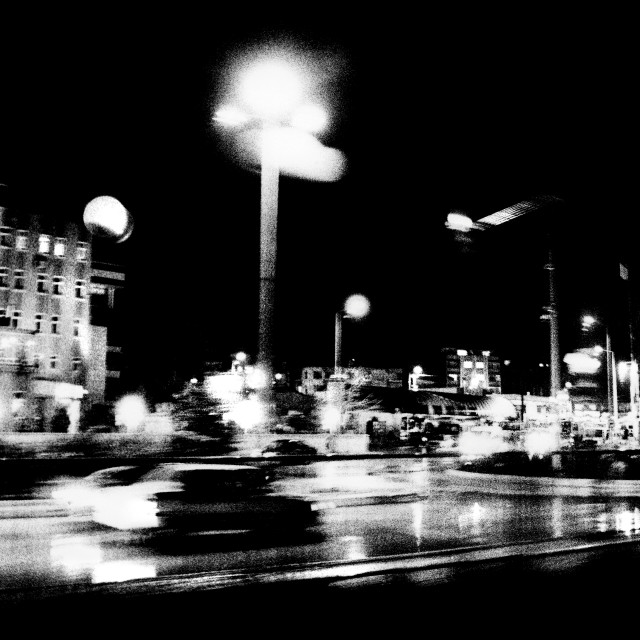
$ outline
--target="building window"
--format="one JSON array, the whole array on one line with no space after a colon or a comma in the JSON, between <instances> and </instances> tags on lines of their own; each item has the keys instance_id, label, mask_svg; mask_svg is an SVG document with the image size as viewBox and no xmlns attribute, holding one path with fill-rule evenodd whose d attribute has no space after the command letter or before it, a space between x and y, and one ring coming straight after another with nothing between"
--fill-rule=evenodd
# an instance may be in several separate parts
<instances>
[{"instance_id":1,"label":"building window","mask_svg":"<svg viewBox=\"0 0 640 640\"><path fill-rule=\"evenodd\" d=\"M56 355L54 355L50 357L50 367L52 370L57 368L58 362L58 356Z\"/></svg>"},{"instance_id":2,"label":"building window","mask_svg":"<svg viewBox=\"0 0 640 640\"><path fill-rule=\"evenodd\" d=\"M480 361L476 362L476 369L484 369L484 362L478 362Z\"/></svg>"},{"instance_id":3,"label":"building window","mask_svg":"<svg viewBox=\"0 0 640 640\"><path fill-rule=\"evenodd\" d=\"M13 286L15 290L24 290L24 270L14 270L14 284Z\"/></svg>"},{"instance_id":4,"label":"building window","mask_svg":"<svg viewBox=\"0 0 640 640\"><path fill-rule=\"evenodd\" d=\"M314 371L313 374L313 378L316 379L322 379L322 372L320 371Z\"/></svg>"},{"instance_id":5,"label":"building window","mask_svg":"<svg viewBox=\"0 0 640 640\"><path fill-rule=\"evenodd\" d=\"M51 241L50 236L43 234L42 233L39 237L38 252L44 254L49 254Z\"/></svg>"},{"instance_id":6,"label":"building window","mask_svg":"<svg viewBox=\"0 0 640 640\"><path fill-rule=\"evenodd\" d=\"M28 243L28 232L24 230L18 230L16 237L16 249L20 251L26 251Z\"/></svg>"},{"instance_id":7,"label":"building window","mask_svg":"<svg viewBox=\"0 0 640 640\"><path fill-rule=\"evenodd\" d=\"M0 246L5 247L13 247L13 230L7 227L0 227Z\"/></svg>"},{"instance_id":8,"label":"building window","mask_svg":"<svg viewBox=\"0 0 640 640\"><path fill-rule=\"evenodd\" d=\"M11 327L15 329L19 329L20 327L20 322L22 315L22 311L16 309L13 313L11 320Z\"/></svg>"},{"instance_id":9,"label":"building window","mask_svg":"<svg viewBox=\"0 0 640 640\"><path fill-rule=\"evenodd\" d=\"M35 332L37 333L41 333L42 331L43 314L36 314L35 317Z\"/></svg>"},{"instance_id":10,"label":"building window","mask_svg":"<svg viewBox=\"0 0 640 640\"><path fill-rule=\"evenodd\" d=\"M80 371L82 362L80 358L74 358L72 361L72 371L74 372L78 372Z\"/></svg>"},{"instance_id":11,"label":"building window","mask_svg":"<svg viewBox=\"0 0 640 640\"><path fill-rule=\"evenodd\" d=\"M466 369L471 369L473 366L473 362L471 361L464 361L463 363L463 367Z\"/></svg>"},{"instance_id":12,"label":"building window","mask_svg":"<svg viewBox=\"0 0 640 640\"><path fill-rule=\"evenodd\" d=\"M63 291L64 277L60 276L54 276L52 284L52 291L53 295L63 295Z\"/></svg>"},{"instance_id":13,"label":"building window","mask_svg":"<svg viewBox=\"0 0 640 640\"><path fill-rule=\"evenodd\" d=\"M0 288L7 288L8 286L8 269L6 268L0 268Z\"/></svg>"},{"instance_id":14,"label":"building window","mask_svg":"<svg viewBox=\"0 0 640 640\"><path fill-rule=\"evenodd\" d=\"M38 293L48 293L48 288L47 284L48 280L48 274L37 274L37 284L36 289Z\"/></svg>"},{"instance_id":15,"label":"building window","mask_svg":"<svg viewBox=\"0 0 640 640\"><path fill-rule=\"evenodd\" d=\"M75 337L79 337L80 335L80 319L75 318L73 322L73 336Z\"/></svg>"},{"instance_id":16,"label":"building window","mask_svg":"<svg viewBox=\"0 0 640 640\"><path fill-rule=\"evenodd\" d=\"M51 319L51 333L54 334L58 334L59 332L59 316L52 316Z\"/></svg>"},{"instance_id":17,"label":"building window","mask_svg":"<svg viewBox=\"0 0 640 640\"><path fill-rule=\"evenodd\" d=\"M77 242L77 251L76 256L77 260L82 262L87 260L88 250L88 244L85 242Z\"/></svg>"},{"instance_id":18,"label":"building window","mask_svg":"<svg viewBox=\"0 0 640 640\"><path fill-rule=\"evenodd\" d=\"M36 352L33 356L33 363L36 368L39 368L42 361L42 354Z\"/></svg>"},{"instance_id":19,"label":"building window","mask_svg":"<svg viewBox=\"0 0 640 640\"><path fill-rule=\"evenodd\" d=\"M57 257L64 257L65 251L65 243L64 239L60 238L56 238L54 244L54 255Z\"/></svg>"},{"instance_id":20,"label":"building window","mask_svg":"<svg viewBox=\"0 0 640 640\"><path fill-rule=\"evenodd\" d=\"M86 296L86 282L83 280L76 280L75 287L75 297L83 300Z\"/></svg>"}]
</instances>

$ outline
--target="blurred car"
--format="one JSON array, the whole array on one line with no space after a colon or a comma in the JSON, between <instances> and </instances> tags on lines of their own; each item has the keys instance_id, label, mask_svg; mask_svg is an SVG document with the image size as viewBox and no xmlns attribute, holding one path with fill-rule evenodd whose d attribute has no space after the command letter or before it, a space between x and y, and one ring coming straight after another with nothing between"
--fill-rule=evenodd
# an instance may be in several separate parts
<instances>
[{"instance_id":1,"label":"blurred car","mask_svg":"<svg viewBox=\"0 0 640 640\"><path fill-rule=\"evenodd\" d=\"M315 524L317 515L312 503L299 498L271 493L268 486L270 478L269 471L258 467L240 465L186 463L161 463L128 485L105 487L93 505L93 521L112 528L134 531L187 533L191 532L234 533L280 529L304 528Z\"/></svg>"},{"instance_id":2,"label":"blurred car","mask_svg":"<svg viewBox=\"0 0 640 640\"><path fill-rule=\"evenodd\" d=\"M299 440L291 439L277 439L262 450L262 454L264 457L268 457L284 455L305 456L317 455L318 453L317 449Z\"/></svg>"},{"instance_id":3,"label":"blurred car","mask_svg":"<svg viewBox=\"0 0 640 640\"><path fill-rule=\"evenodd\" d=\"M108 487L129 485L136 481L151 469L151 465L129 465L106 468L95 472L83 478L63 481L51 493L51 498L64 507L74 512L83 512L90 513L102 490Z\"/></svg>"}]
</instances>

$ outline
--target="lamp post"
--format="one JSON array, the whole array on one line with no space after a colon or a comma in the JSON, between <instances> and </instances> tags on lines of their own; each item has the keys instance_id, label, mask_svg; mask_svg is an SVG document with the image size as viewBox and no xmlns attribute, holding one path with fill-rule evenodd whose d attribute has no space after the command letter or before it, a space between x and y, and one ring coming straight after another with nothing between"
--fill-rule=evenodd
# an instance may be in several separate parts
<instances>
[{"instance_id":1,"label":"lamp post","mask_svg":"<svg viewBox=\"0 0 640 640\"><path fill-rule=\"evenodd\" d=\"M360 294L354 294L347 299L342 310L338 311L335 315L335 340L334 363L334 373L337 377L342 374L342 322L344 318L349 318L360 319L364 317L369 313L370 305L369 300L364 296Z\"/></svg>"},{"instance_id":2,"label":"lamp post","mask_svg":"<svg viewBox=\"0 0 640 640\"><path fill-rule=\"evenodd\" d=\"M615 362L615 356L611 348L611 341L608 326L605 325L605 341L606 347L597 346L593 349L597 356L606 353L607 400L607 408L609 416L613 418L614 427L618 424L617 378ZM582 330L586 332L599 322L592 316L583 316L582 323Z\"/></svg>"},{"instance_id":3,"label":"lamp post","mask_svg":"<svg viewBox=\"0 0 640 640\"><path fill-rule=\"evenodd\" d=\"M259 317L257 366L263 377L263 386L259 392L265 409L267 422L273 418L273 343L279 178L283 163L290 167L292 160L286 153L300 141L300 137L291 136L292 127L297 127L308 134L318 132L326 123L326 117L323 111L318 107L304 103L304 80L292 65L281 59L276 58L261 61L248 68L242 76L239 88L239 98L244 108L224 107L218 110L214 119L225 125L238 126L257 125L261 179ZM303 143L308 144L310 138L303 138ZM323 176L316 179L326 180L331 179ZM322 146L310 136L317 145ZM300 160L294 157L294 163Z\"/></svg>"}]
</instances>

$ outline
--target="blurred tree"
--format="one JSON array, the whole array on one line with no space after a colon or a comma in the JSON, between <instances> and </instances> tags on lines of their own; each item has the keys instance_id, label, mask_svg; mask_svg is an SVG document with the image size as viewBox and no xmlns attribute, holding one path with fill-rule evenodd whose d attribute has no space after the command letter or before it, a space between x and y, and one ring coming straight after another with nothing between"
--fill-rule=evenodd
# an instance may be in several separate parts
<instances>
[{"instance_id":1,"label":"blurred tree","mask_svg":"<svg viewBox=\"0 0 640 640\"><path fill-rule=\"evenodd\" d=\"M172 421L177 431L196 434L210 440L206 444L207 448L215 447L215 453L224 453L229 451L232 447L234 433L233 429L224 422L222 415L223 408L220 402L209 395L201 382L188 382L181 391L173 395L173 400L171 412Z\"/></svg>"}]
</instances>

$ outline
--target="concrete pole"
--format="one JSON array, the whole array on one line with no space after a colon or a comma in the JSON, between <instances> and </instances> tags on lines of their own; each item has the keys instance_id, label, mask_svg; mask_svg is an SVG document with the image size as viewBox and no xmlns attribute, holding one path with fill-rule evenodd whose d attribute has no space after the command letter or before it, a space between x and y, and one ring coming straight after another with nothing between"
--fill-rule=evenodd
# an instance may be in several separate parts
<instances>
[{"instance_id":1,"label":"concrete pole","mask_svg":"<svg viewBox=\"0 0 640 640\"><path fill-rule=\"evenodd\" d=\"M334 362L334 374L338 375L342 373L342 323L343 313L340 311L335 314L335 339Z\"/></svg>"},{"instance_id":2,"label":"concrete pole","mask_svg":"<svg viewBox=\"0 0 640 640\"><path fill-rule=\"evenodd\" d=\"M559 343L559 328L556 295L555 268L551 246L549 246L549 258L546 267L549 271L549 307L550 329L550 395L553 399L561 389L561 363Z\"/></svg>"},{"instance_id":3,"label":"concrete pole","mask_svg":"<svg viewBox=\"0 0 640 640\"><path fill-rule=\"evenodd\" d=\"M271 129L265 127L262 133L261 148L261 213L260 236L260 281L259 306L258 367L264 373L266 383L260 394L265 407L267 421L269 422L275 417L272 382L274 373L273 336L275 296L275 276L276 270L279 170L277 151L273 143L276 137Z\"/></svg>"}]
</instances>

